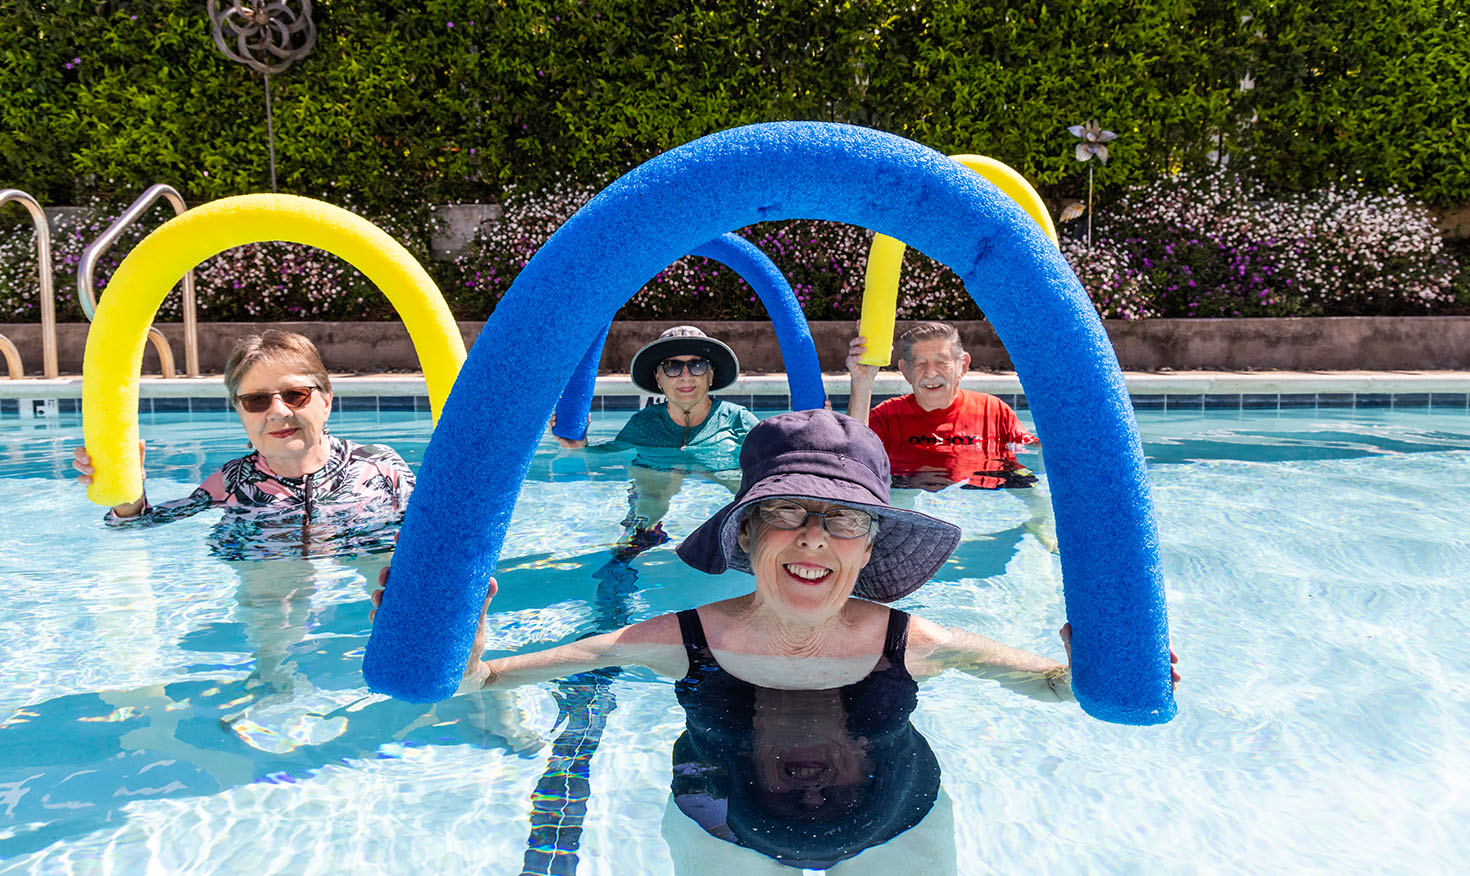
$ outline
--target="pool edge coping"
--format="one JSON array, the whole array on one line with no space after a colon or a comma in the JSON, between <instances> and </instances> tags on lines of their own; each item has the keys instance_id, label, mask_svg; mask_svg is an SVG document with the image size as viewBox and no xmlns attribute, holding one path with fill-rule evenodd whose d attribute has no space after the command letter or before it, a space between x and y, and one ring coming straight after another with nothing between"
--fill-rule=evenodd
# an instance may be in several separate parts
<instances>
[{"instance_id":1,"label":"pool edge coping","mask_svg":"<svg viewBox=\"0 0 1470 876\"><path fill-rule=\"evenodd\" d=\"M1122 372L1130 396L1183 395L1330 393L1417 394L1470 392L1470 371L1366 371L1300 372L1274 371L1251 372L1191 371L1187 372ZM368 375L332 374L333 394L346 397L427 395L422 373ZM223 395L223 379L218 374L195 378L165 378L145 374L139 382L141 398L180 398ZM55 378L24 378L0 381L0 398L80 398L83 384L80 375ZM786 374L744 374L717 395L788 395ZM1020 378L1013 372L969 372L961 381L962 388L1001 395L1024 394ZM648 394L633 385L627 374L598 376L594 394L609 396L640 396ZM910 390L900 374L888 372L879 375L874 388L875 395L901 395ZM849 384L846 372L823 374L823 384L829 395L846 396Z\"/></svg>"}]
</instances>

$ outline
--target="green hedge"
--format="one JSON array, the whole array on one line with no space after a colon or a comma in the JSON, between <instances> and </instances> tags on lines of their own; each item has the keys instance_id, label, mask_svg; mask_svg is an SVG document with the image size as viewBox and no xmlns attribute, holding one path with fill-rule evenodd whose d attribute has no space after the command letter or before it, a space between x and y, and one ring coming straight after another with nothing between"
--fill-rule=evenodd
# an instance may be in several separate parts
<instances>
[{"instance_id":1,"label":"green hedge","mask_svg":"<svg viewBox=\"0 0 1470 876\"><path fill-rule=\"evenodd\" d=\"M1333 2L1193 2L906 0L707 2L680 0L572 0L510 3L488 0L431 0L419 4L318 0L314 54L273 80L281 187L379 214L413 204L500 200L508 186L536 189L560 179L597 184L678 143L737 124L782 119L821 119L867 125L909 136L943 151L989 154L1019 168L1054 201L1084 193L1087 168L1074 160L1066 125L1094 118L1121 135L1097 180L1105 193L1150 180L1162 171L1201 165L1219 147L1279 190L1312 188L1337 179L1378 191L1393 186L1436 205L1470 202L1469 121L1463 105L1470 88L1470 28L1463 3L1422 0L1337 0ZM94 194L131 196L152 182L171 182L195 202L268 187L262 78L217 53L200 0L10 0L0 12L0 183L26 189L48 204L82 203Z\"/></svg>"}]
</instances>

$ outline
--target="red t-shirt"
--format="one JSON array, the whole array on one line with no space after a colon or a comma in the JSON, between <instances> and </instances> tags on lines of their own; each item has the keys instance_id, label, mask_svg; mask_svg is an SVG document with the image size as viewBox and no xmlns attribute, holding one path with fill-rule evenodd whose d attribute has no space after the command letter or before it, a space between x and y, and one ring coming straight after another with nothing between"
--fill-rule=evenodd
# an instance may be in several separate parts
<instances>
[{"instance_id":1,"label":"red t-shirt","mask_svg":"<svg viewBox=\"0 0 1470 876\"><path fill-rule=\"evenodd\" d=\"M869 425L881 438L889 456L893 474L902 476L924 471L943 471L954 481L967 480L974 486L992 488L1004 484L1005 477L978 477L983 473L1003 474L1019 469L1015 454L1005 445L1036 443L1038 439L1022 428L1014 411L1002 400L992 395L962 389L954 403L944 409L927 411L920 407L912 394L890 399L870 411Z\"/></svg>"}]
</instances>

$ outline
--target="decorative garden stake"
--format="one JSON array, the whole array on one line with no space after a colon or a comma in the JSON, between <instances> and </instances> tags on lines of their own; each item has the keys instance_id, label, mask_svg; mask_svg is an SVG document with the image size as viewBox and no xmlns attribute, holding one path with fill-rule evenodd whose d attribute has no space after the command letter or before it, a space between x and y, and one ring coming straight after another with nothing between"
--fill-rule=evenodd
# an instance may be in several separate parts
<instances>
[{"instance_id":1,"label":"decorative garden stake","mask_svg":"<svg viewBox=\"0 0 1470 876\"><path fill-rule=\"evenodd\" d=\"M1107 147L1103 144L1117 138L1116 133L1102 129L1096 120L1091 120L1083 125L1068 126L1069 133L1083 140L1075 146L1075 156L1078 161L1086 162L1095 156L1101 163L1106 163L1108 156ZM1086 242L1090 249L1091 241L1093 188L1093 166L1089 165L1089 184L1087 208L1087 223Z\"/></svg>"},{"instance_id":2,"label":"decorative garden stake","mask_svg":"<svg viewBox=\"0 0 1470 876\"><path fill-rule=\"evenodd\" d=\"M254 0L250 2L227 2L208 0L207 10L212 24L213 39L219 49L228 59L241 63L262 74L265 85L271 191L276 192L276 177L273 122L269 76L286 71L295 61L307 56L314 47L316 32L311 16L311 0Z\"/></svg>"}]
</instances>

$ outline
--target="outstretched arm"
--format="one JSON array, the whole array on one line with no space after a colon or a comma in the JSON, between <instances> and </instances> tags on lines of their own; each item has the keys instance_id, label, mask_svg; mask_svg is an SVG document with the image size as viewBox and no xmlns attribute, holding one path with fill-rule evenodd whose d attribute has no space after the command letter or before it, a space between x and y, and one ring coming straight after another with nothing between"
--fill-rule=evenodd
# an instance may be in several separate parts
<instances>
[{"instance_id":1,"label":"outstretched arm","mask_svg":"<svg viewBox=\"0 0 1470 876\"><path fill-rule=\"evenodd\" d=\"M211 489L212 482L217 486L219 477L217 473L186 497L154 505L147 500L146 493L134 502L113 506L103 519L108 526L150 526L188 517L208 509L219 501ZM77 481L84 486L90 485L96 472L92 459L84 447L74 449L72 466L78 473ZM144 442L139 440L140 467L145 455Z\"/></svg>"},{"instance_id":2,"label":"outstretched arm","mask_svg":"<svg viewBox=\"0 0 1470 876\"><path fill-rule=\"evenodd\" d=\"M557 647L488 660L482 660L486 642L485 613L497 591L497 585L493 577L458 693L484 689L506 689L612 666L641 665L669 678L679 678L687 674L688 664L676 616L663 615L612 632L583 639ZM380 588L372 596L374 606L380 606L388 578L386 566L379 575ZM370 614L370 619L376 615L376 607Z\"/></svg>"},{"instance_id":3,"label":"outstretched arm","mask_svg":"<svg viewBox=\"0 0 1470 876\"><path fill-rule=\"evenodd\" d=\"M1071 624L1064 624L1058 632L1067 655L1067 665L1024 650L1011 647L974 633L947 628L918 617L912 617L907 655L909 672L916 678L937 674L951 667L975 676L996 681L1002 686L1035 699L1052 702L1075 700L1070 684ZM1176 667L1178 656L1170 647L1171 683L1176 688L1181 678Z\"/></svg>"},{"instance_id":4,"label":"outstretched arm","mask_svg":"<svg viewBox=\"0 0 1470 876\"><path fill-rule=\"evenodd\" d=\"M967 631L948 628L918 617L912 617L910 627L907 660L910 673L916 677L935 675L947 669L957 669L980 678L996 681L1002 686L1037 700L1052 702L1075 700L1071 690L1069 665ZM1064 628L1063 643L1070 638L1070 628Z\"/></svg>"}]
</instances>

